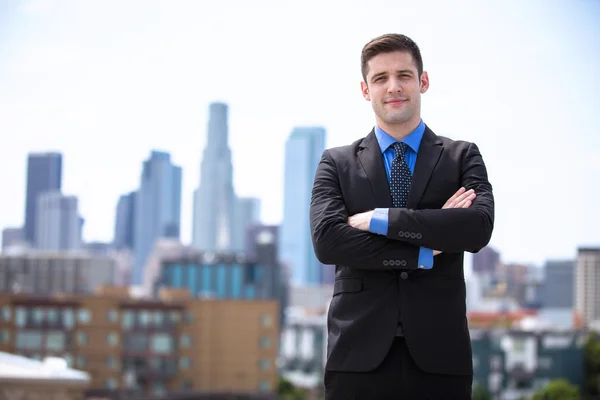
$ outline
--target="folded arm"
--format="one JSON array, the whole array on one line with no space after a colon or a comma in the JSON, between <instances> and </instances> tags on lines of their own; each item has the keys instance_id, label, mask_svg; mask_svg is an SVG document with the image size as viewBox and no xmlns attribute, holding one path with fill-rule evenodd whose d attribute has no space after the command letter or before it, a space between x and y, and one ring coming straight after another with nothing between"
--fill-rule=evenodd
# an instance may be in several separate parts
<instances>
[{"instance_id":1,"label":"folded arm","mask_svg":"<svg viewBox=\"0 0 600 400\"><path fill-rule=\"evenodd\" d=\"M340 187L336 167L328 151L325 151L318 166L313 187L310 208L310 223L313 245L317 259L324 264L342 265L359 269L387 270L394 269L416 269L418 260L419 247L411 244L389 239L385 237L351 227L348 223L348 214Z\"/></svg>"},{"instance_id":2,"label":"folded arm","mask_svg":"<svg viewBox=\"0 0 600 400\"><path fill-rule=\"evenodd\" d=\"M474 189L476 196L469 208L428 209L416 210L401 208L393 208L389 210L389 226L386 236L409 244L431 248L446 252L477 252L488 244L492 235L494 220L494 203L492 187L488 180L486 168L481 155L476 145L472 143L464 156L461 178L461 184L466 190Z\"/></svg>"}]
</instances>

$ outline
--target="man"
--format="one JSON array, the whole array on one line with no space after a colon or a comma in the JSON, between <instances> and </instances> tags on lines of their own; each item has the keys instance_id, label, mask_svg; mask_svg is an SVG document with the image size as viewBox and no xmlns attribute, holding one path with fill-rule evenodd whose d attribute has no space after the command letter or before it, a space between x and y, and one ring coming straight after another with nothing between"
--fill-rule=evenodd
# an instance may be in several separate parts
<instances>
[{"instance_id":1,"label":"man","mask_svg":"<svg viewBox=\"0 0 600 400\"><path fill-rule=\"evenodd\" d=\"M466 316L466 293L463 268L464 252L477 252L489 243L494 223L494 200L485 165L476 144L437 136L420 118L421 95L427 91L429 83L418 46L405 35L387 34L370 41L362 50L362 94L374 109L376 125L367 136L347 146L329 149L324 152L316 172L310 210L312 237L316 256L323 264L336 265L336 276L328 316L328 353L324 380L327 400L430 399L470 399L473 375L471 345Z\"/></svg>"}]
</instances>

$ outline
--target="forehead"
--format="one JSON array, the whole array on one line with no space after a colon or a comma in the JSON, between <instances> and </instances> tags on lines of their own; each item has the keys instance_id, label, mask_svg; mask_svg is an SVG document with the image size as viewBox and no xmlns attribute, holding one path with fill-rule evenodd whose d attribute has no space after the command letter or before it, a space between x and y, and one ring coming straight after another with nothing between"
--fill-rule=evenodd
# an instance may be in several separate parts
<instances>
[{"instance_id":1,"label":"forehead","mask_svg":"<svg viewBox=\"0 0 600 400\"><path fill-rule=\"evenodd\" d=\"M372 76L376 74L385 73L394 73L399 70L410 70L417 74L416 65L413 60L412 56L409 52L399 51L384 53L377 54L368 61L368 76Z\"/></svg>"}]
</instances>

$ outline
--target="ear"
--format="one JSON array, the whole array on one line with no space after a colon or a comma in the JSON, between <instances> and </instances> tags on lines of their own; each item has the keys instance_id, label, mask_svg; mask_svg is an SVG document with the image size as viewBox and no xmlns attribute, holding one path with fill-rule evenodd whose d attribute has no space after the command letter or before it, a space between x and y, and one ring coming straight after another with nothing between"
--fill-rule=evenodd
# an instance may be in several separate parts
<instances>
[{"instance_id":1,"label":"ear","mask_svg":"<svg viewBox=\"0 0 600 400\"><path fill-rule=\"evenodd\" d=\"M363 96L367 101L371 101L371 98L369 92L368 85L363 81L361 81L361 89Z\"/></svg>"},{"instance_id":2,"label":"ear","mask_svg":"<svg viewBox=\"0 0 600 400\"><path fill-rule=\"evenodd\" d=\"M423 94L428 90L429 86L429 80L428 73L425 71L424 71L421 76L420 81L420 87L421 85L420 93Z\"/></svg>"}]
</instances>

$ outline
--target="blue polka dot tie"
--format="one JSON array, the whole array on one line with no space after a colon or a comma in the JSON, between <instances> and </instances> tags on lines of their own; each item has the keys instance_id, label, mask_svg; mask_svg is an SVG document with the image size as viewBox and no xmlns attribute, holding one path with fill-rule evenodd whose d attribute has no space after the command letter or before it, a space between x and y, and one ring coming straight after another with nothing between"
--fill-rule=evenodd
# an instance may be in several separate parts
<instances>
[{"instance_id":1,"label":"blue polka dot tie","mask_svg":"<svg viewBox=\"0 0 600 400\"><path fill-rule=\"evenodd\" d=\"M397 142L392 146L394 146L396 153L391 166L390 177L390 186L394 208L405 208L407 203L409 193L412 181L412 174L408 166L406 159L406 152L408 148L408 144L401 142Z\"/></svg>"}]
</instances>

